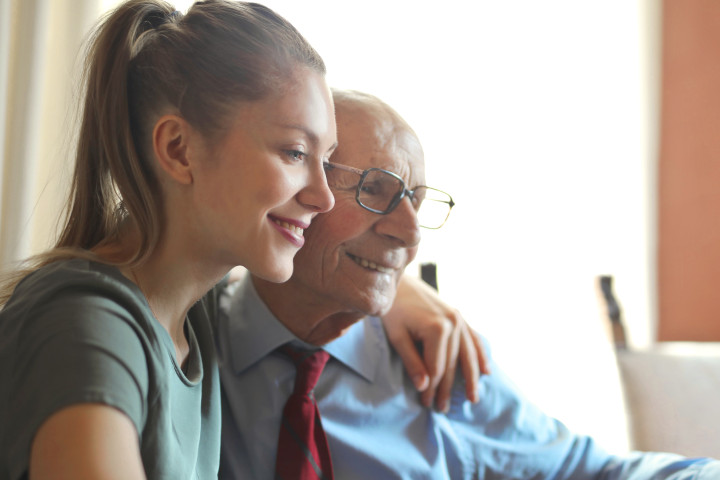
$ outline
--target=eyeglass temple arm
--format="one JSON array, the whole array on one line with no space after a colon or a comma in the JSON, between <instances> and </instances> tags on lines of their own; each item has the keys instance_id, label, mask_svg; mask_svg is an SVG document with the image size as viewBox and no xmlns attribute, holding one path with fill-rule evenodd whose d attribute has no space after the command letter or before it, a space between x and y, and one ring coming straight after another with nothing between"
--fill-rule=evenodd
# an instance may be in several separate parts
<instances>
[{"instance_id":1,"label":"eyeglass temple arm","mask_svg":"<svg viewBox=\"0 0 720 480\"><path fill-rule=\"evenodd\" d=\"M325 167L326 168L331 169L335 169L356 173L361 175L365 173L364 172L363 170L353 167L341 164L339 164L331 162L326 162Z\"/></svg>"}]
</instances>

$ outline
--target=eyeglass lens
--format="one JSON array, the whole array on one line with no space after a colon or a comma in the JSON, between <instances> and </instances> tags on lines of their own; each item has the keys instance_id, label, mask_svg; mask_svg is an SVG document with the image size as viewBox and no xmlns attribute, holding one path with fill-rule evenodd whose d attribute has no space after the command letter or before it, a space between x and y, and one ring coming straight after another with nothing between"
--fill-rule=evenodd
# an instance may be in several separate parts
<instances>
[{"instance_id":1,"label":"eyeglass lens","mask_svg":"<svg viewBox=\"0 0 720 480\"><path fill-rule=\"evenodd\" d=\"M403 182L398 178L382 170L371 170L366 175L358 189L358 200L362 205L380 213L388 213L396 207L405 188ZM417 212L419 225L428 228L438 228L443 225L450 212L450 198L448 194L425 186L420 186L415 189L411 199L413 206Z\"/></svg>"},{"instance_id":2,"label":"eyeglass lens","mask_svg":"<svg viewBox=\"0 0 720 480\"><path fill-rule=\"evenodd\" d=\"M379 214L387 214L396 208L402 199L405 192L405 184L399 177L381 169L369 169L362 173L337 165L333 169L330 163L326 173L328 184L335 191L355 192L357 202L365 208ZM420 226L432 229L440 228L445 222L449 215L452 205L452 199L447 193L425 186L418 186L409 197L417 213Z\"/></svg>"},{"instance_id":3,"label":"eyeglass lens","mask_svg":"<svg viewBox=\"0 0 720 480\"><path fill-rule=\"evenodd\" d=\"M378 211L383 212L389 209L398 196L402 195L404 185L401 180L381 170L370 170L365 176L361 184L358 188L358 200L365 206Z\"/></svg>"}]
</instances>

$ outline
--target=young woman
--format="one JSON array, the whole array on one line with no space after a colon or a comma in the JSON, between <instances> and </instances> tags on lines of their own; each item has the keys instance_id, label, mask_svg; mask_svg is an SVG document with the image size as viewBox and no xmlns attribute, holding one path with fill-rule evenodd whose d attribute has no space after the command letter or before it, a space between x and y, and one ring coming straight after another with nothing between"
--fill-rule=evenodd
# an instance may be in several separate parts
<instances>
[{"instance_id":1,"label":"young woman","mask_svg":"<svg viewBox=\"0 0 720 480\"><path fill-rule=\"evenodd\" d=\"M162 0L131 0L118 7L96 29L86 59L84 107L67 218L56 246L2 284L0 320L0 478L214 478L217 474L220 432L219 389L209 322L215 307L212 289L235 265L243 265L260 277L277 283L290 278L293 257L303 243L303 231L316 215L334 206L322 169L336 146L334 113L322 59L292 25L267 8L257 4L217 0L197 2L184 16Z\"/></svg>"},{"instance_id":2,"label":"young woman","mask_svg":"<svg viewBox=\"0 0 720 480\"><path fill-rule=\"evenodd\" d=\"M237 264L271 281L285 281L291 274L293 256L303 244L303 230L317 213L331 209L334 200L325 182L323 167L336 145L334 114L322 59L289 23L262 5L222 1L198 2L183 16L166 2L133 0L118 7L96 30L87 58L85 99L69 213L57 247L39 257L37 267L17 284L0 315L2 477L103 478L110 475L131 478L211 478L217 474L219 443L218 385L208 321L210 302L196 303Z\"/></svg>"}]
</instances>

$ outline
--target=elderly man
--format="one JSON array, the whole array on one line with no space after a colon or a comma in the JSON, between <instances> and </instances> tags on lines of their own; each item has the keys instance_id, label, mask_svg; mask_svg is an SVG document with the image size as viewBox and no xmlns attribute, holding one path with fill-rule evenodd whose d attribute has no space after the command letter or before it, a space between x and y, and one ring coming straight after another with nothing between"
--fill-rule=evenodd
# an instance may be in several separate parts
<instances>
[{"instance_id":1,"label":"elderly man","mask_svg":"<svg viewBox=\"0 0 720 480\"><path fill-rule=\"evenodd\" d=\"M449 405L437 411L424 407L398 356L390 346L378 317L392 304L399 275L415 255L420 239L420 226L437 227L443 224L452 204L448 194L425 187L423 152L416 135L397 113L377 98L356 92L335 92L339 146L326 173L337 203L331 212L319 216L305 233L307 243L295 258L295 272L289 282L280 285L249 277L223 300L219 330L222 386L224 391L221 477L238 479L307 478L283 469L294 460L289 443L301 441L311 477L346 479L406 478L411 479L552 479L720 478L720 461L686 459L670 454L635 454L623 459L606 454L590 438L576 435L529 403L494 364L492 375L480 377L479 403L467 402L464 389L458 381ZM329 358L314 389L324 435L303 444L287 411L293 391L309 374L296 375L297 347L306 359L315 350ZM314 393L302 393L303 400L311 402ZM284 353L287 344L295 348L295 353Z\"/></svg>"}]
</instances>

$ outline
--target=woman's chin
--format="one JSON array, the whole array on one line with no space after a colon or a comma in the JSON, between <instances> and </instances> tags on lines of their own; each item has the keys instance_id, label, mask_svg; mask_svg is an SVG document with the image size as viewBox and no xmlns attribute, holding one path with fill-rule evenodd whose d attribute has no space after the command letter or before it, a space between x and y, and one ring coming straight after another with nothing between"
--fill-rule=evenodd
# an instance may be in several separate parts
<instances>
[{"instance_id":1,"label":"woman's chin","mask_svg":"<svg viewBox=\"0 0 720 480\"><path fill-rule=\"evenodd\" d=\"M283 283L287 281L291 278L293 272L293 268L292 263L286 268L275 268L264 271L251 272L256 276L270 282L275 283Z\"/></svg>"}]
</instances>

